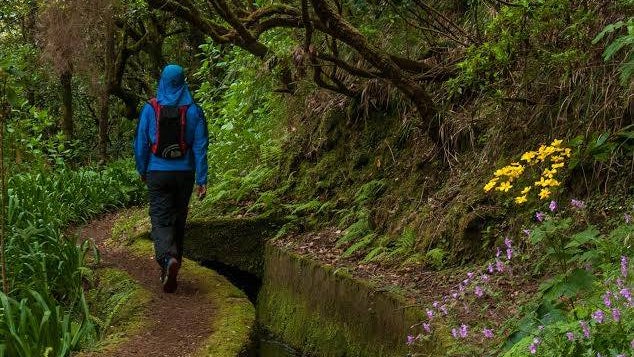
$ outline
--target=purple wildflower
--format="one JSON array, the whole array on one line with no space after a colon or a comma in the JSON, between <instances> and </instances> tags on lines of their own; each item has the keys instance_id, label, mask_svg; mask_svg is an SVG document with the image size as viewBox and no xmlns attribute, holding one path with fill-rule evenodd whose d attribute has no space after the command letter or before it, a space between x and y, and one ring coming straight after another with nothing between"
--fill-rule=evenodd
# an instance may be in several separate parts
<instances>
[{"instance_id":1,"label":"purple wildflower","mask_svg":"<svg viewBox=\"0 0 634 357\"><path fill-rule=\"evenodd\" d=\"M523 233L527 235L528 236L530 236L531 232L531 230L527 229L523 229Z\"/></svg>"},{"instance_id":2,"label":"purple wildflower","mask_svg":"<svg viewBox=\"0 0 634 357\"><path fill-rule=\"evenodd\" d=\"M453 337L456 338L460 337L459 336L458 330L456 328L452 328L451 332Z\"/></svg>"},{"instance_id":3,"label":"purple wildflower","mask_svg":"<svg viewBox=\"0 0 634 357\"><path fill-rule=\"evenodd\" d=\"M499 258L501 254L501 251L499 247L496 247L496 258Z\"/></svg>"},{"instance_id":4,"label":"purple wildflower","mask_svg":"<svg viewBox=\"0 0 634 357\"><path fill-rule=\"evenodd\" d=\"M465 338L468 336L468 326L464 324L462 324L459 331L460 337Z\"/></svg>"},{"instance_id":5,"label":"purple wildflower","mask_svg":"<svg viewBox=\"0 0 634 357\"><path fill-rule=\"evenodd\" d=\"M535 218L536 218L538 222L543 222L545 217L545 214L542 212L538 211L537 213L536 211Z\"/></svg>"},{"instance_id":6,"label":"purple wildflower","mask_svg":"<svg viewBox=\"0 0 634 357\"><path fill-rule=\"evenodd\" d=\"M432 305L434 308L437 308L439 304L439 302L438 301L434 301Z\"/></svg>"},{"instance_id":7,"label":"purple wildflower","mask_svg":"<svg viewBox=\"0 0 634 357\"><path fill-rule=\"evenodd\" d=\"M490 279L489 275L485 274L482 274L481 279L484 282L488 282Z\"/></svg>"},{"instance_id":8,"label":"purple wildflower","mask_svg":"<svg viewBox=\"0 0 634 357\"><path fill-rule=\"evenodd\" d=\"M439 310L444 314L442 315L447 315L448 313L448 311L446 305L442 305L443 306L440 306Z\"/></svg>"},{"instance_id":9,"label":"purple wildflower","mask_svg":"<svg viewBox=\"0 0 634 357\"><path fill-rule=\"evenodd\" d=\"M628 258L624 256L622 256L621 259L621 273L622 277L626 278L628 273Z\"/></svg>"},{"instance_id":10,"label":"purple wildflower","mask_svg":"<svg viewBox=\"0 0 634 357\"><path fill-rule=\"evenodd\" d=\"M537 351L537 346L535 344L531 344L529 347L529 350L531 354L535 354Z\"/></svg>"},{"instance_id":11,"label":"purple wildflower","mask_svg":"<svg viewBox=\"0 0 634 357\"><path fill-rule=\"evenodd\" d=\"M624 219L627 224L630 224L632 221L632 216L630 214L626 213L624 215Z\"/></svg>"},{"instance_id":12,"label":"purple wildflower","mask_svg":"<svg viewBox=\"0 0 634 357\"><path fill-rule=\"evenodd\" d=\"M603 301L606 307L610 308L611 306L611 301L610 299L611 293L612 292L608 291L603 295Z\"/></svg>"},{"instance_id":13,"label":"purple wildflower","mask_svg":"<svg viewBox=\"0 0 634 357\"><path fill-rule=\"evenodd\" d=\"M507 237L506 239L505 237L504 243L507 248L511 248L512 246L512 241Z\"/></svg>"},{"instance_id":14,"label":"purple wildflower","mask_svg":"<svg viewBox=\"0 0 634 357\"><path fill-rule=\"evenodd\" d=\"M630 290L628 288L624 288L620 290L620 294L627 300L631 303L632 302L632 298Z\"/></svg>"},{"instance_id":15,"label":"purple wildflower","mask_svg":"<svg viewBox=\"0 0 634 357\"><path fill-rule=\"evenodd\" d=\"M411 345L415 342L416 338L415 336L409 335L407 337L407 345Z\"/></svg>"},{"instance_id":16,"label":"purple wildflower","mask_svg":"<svg viewBox=\"0 0 634 357\"><path fill-rule=\"evenodd\" d=\"M434 312L432 310L428 309L427 308L426 313L427 315L430 320L433 318L434 314Z\"/></svg>"},{"instance_id":17,"label":"purple wildflower","mask_svg":"<svg viewBox=\"0 0 634 357\"><path fill-rule=\"evenodd\" d=\"M452 295L453 298L456 299L458 298L458 293L457 292L453 292Z\"/></svg>"},{"instance_id":18,"label":"purple wildflower","mask_svg":"<svg viewBox=\"0 0 634 357\"><path fill-rule=\"evenodd\" d=\"M585 208L585 204L584 202L580 200L572 199L571 202L571 206L575 207L573 208L581 209Z\"/></svg>"},{"instance_id":19,"label":"purple wildflower","mask_svg":"<svg viewBox=\"0 0 634 357\"><path fill-rule=\"evenodd\" d=\"M621 317L621 313L619 309L618 308L614 308L613 310L612 308L612 317L615 322L619 322Z\"/></svg>"},{"instance_id":20,"label":"purple wildflower","mask_svg":"<svg viewBox=\"0 0 634 357\"><path fill-rule=\"evenodd\" d=\"M496 263L496 268L498 272L503 272L505 268L504 263L500 262L502 261L497 260Z\"/></svg>"},{"instance_id":21,"label":"purple wildflower","mask_svg":"<svg viewBox=\"0 0 634 357\"><path fill-rule=\"evenodd\" d=\"M483 334L485 337L486 338L493 338L494 336L493 331L491 329L485 328L483 330Z\"/></svg>"},{"instance_id":22,"label":"purple wildflower","mask_svg":"<svg viewBox=\"0 0 634 357\"><path fill-rule=\"evenodd\" d=\"M617 278L616 281L617 287L622 288L623 286L623 280L621 278Z\"/></svg>"},{"instance_id":23,"label":"purple wildflower","mask_svg":"<svg viewBox=\"0 0 634 357\"><path fill-rule=\"evenodd\" d=\"M513 255L513 249L511 248L507 248L506 251L507 256L507 260L511 260Z\"/></svg>"},{"instance_id":24,"label":"purple wildflower","mask_svg":"<svg viewBox=\"0 0 634 357\"><path fill-rule=\"evenodd\" d=\"M573 332L568 332L567 331L566 336L569 341L574 341L575 337Z\"/></svg>"},{"instance_id":25,"label":"purple wildflower","mask_svg":"<svg viewBox=\"0 0 634 357\"><path fill-rule=\"evenodd\" d=\"M584 337L586 338L590 338L590 332L588 324L584 321L581 321L579 322L583 332Z\"/></svg>"},{"instance_id":26,"label":"purple wildflower","mask_svg":"<svg viewBox=\"0 0 634 357\"><path fill-rule=\"evenodd\" d=\"M492 264L489 264L487 268L487 271L491 274L495 273L494 272L494 268Z\"/></svg>"},{"instance_id":27,"label":"purple wildflower","mask_svg":"<svg viewBox=\"0 0 634 357\"><path fill-rule=\"evenodd\" d=\"M604 318L604 314L602 310L597 310L592 314L592 318L598 323L602 323Z\"/></svg>"},{"instance_id":28,"label":"purple wildflower","mask_svg":"<svg viewBox=\"0 0 634 357\"><path fill-rule=\"evenodd\" d=\"M556 201L552 200L549 205L549 208L551 212L555 212L557 210L558 206Z\"/></svg>"},{"instance_id":29,"label":"purple wildflower","mask_svg":"<svg viewBox=\"0 0 634 357\"><path fill-rule=\"evenodd\" d=\"M467 275L468 279L472 279L474 275L474 273L472 272L468 272Z\"/></svg>"},{"instance_id":30,"label":"purple wildflower","mask_svg":"<svg viewBox=\"0 0 634 357\"><path fill-rule=\"evenodd\" d=\"M474 290L475 295L479 298L483 296L484 294L484 293L481 287L480 286L476 286Z\"/></svg>"},{"instance_id":31,"label":"purple wildflower","mask_svg":"<svg viewBox=\"0 0 634 357\"><path fill-rule=\"evenodd\" d=\"M539 338L535 338L533 341L533 343L529 346L529 350L531 354L535 354L537 351L537 347L540 345L541 341Z\"/></svg>"},{"instance_id":32,"label":"purple wildflower","mask_svg":"<svg viewBox=\"0 0 634 357\"><path fill-rule=\"evenodd\" d=\"M423 323L423 329L426 333L430 333L431 331L431 325L428 323Z\"/></svg>"}]
</instances>

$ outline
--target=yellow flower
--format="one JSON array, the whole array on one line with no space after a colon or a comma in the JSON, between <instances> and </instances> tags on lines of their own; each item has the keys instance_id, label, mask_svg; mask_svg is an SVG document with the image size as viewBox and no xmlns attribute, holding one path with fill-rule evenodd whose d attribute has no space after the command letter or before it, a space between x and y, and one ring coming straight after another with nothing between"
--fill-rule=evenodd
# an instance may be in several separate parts
<instances>
[{"instance_id":1,"label":"yellow flower","mask_svg":"<svg viewBox=\"0 0 634 357\"><path fill-rule=\"evenodd\" d=\"M551 179L552 179L557 172L557 170L555 169L547 169L545 170L544 171L543 176L545 176Z\"/></svg>"},{"instance_id":2,"label":"yellow flower","mask_svg":"<svg viewBox=\"0 0 634 357\"><path fill-rule=\"evenodd\" d=\"M492 188L493 189L496 184L497 184L498 178L493 178L484 186L484 190L485 192L489 192Z\"/></svg>"},{"instance_id":3,"label":"yellow flower","mask_svg":"<svg viewBox=\"0 0 634 357\"><path fill-rule=\"evenodd\" d=\"M528 186L524 188L521 192L522 195L526 195L529 191L530 193L530 191L532 187L530 186Z\"/></svg>"},{"instance_id":4,"label":"yellow flower","mask_svg":"<svg viewBox=\"0 0 634 357\"><path fill-rule=\"evenodd\" d=\"M540 199L547 199L551 194L550 190L546 188L545 188L541 190L539 194Z\"/></svg>"},{"instance_id":5,"label":"yellow flower","mask_svg":"<svg viewBox=\"0 0 634 357\"><path fill-rule=\"evenodd\" d=\"M551 146L555 147L559 147L562 143L563 141L559 139L555 139L551 144Z\"/></svg>"},{"instance_id":6,"label":"yellow flower","mask_svg":"<svg viewBox=\"0 0 634 357\"><path fill-rule=\"evenodd\" d=\"M561 168L565 166L565 164L563 163L556 163L552 165L552 168L555 169Z\"/></svg>"},{"instance_id":7,"label":"yellow flower","mask_svg":"<svg viewBox=\"0 0 634 357\"><path fill-rule=\"evenodd\" d=\"M564 155L568 157L572 156L571 155L571 150L570 148L566 148L564 152Z\"/></svg>"},{"instance_id":8,"label":"yellow flower","mask_svg":"<svg viewBox=\"0 0 634 357\"><path fill-rule=\"evenodd\" d=\"M528 196L525 195L521 196L515 197L515 203L517 204L521 204L527 202L527 197Z\"/></svg>"},{"instance_id":9,"label":"yellow flower","mask_svg":"<svg viewBox=\"0 0 634 357\"><path fill-rule=\"evenodd\" d=\"M511 187L512 189L512 186L510 182L503 182L495 189L499 190L497 191L508 192Z\"/></svg>"},{"instance_id":10,"label":"yellow flower","mask_svg":"<svg viewBox=\"0 0 634 357\"><path fill-rule=\"evenodd\" d=\"M551 161L556 163L564 161L564 158L560 156L553 156L552 158L551 156Z\"/></svg>"},{"instance_id":11,"label":"yellow flower","mask_svg":"<svg viewBox=\"0 0 634 357\"><path fill-rule=\"evenodd\" d=\"M521 160L523 161L530 162L534 159L537 154L537 153L533 151L528 151L530 152L526 152L521 156Z\"/></svg>"}]
</instances>

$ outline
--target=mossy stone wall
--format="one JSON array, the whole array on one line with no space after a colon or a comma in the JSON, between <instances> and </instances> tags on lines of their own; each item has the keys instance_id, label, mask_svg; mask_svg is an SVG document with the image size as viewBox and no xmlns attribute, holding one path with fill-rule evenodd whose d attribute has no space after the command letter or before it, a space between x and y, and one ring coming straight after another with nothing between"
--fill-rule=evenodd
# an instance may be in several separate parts
<instances>
[{"instance_id":1,"label":"mossy stone wall","mask_svg":"<svg viewBox=\"0 0 634 357\"><path fill-rule=\"evenodd\" d=\"M264 265L264 241L276 232L280 225L278 221L270 218L256 217L258 218L228 219L214 219L210 220L198 219L188 222L187 235L184 244L184 254L191 259L199 261L216 261L239 269L261 277Z\"/></svg>"},{"instance_id":2,"label":"mossy stone wall","mask_svg":"<svg viewBox=\"0 0 634 357\"><path fill-rule=\"evenodd\" d=\"M259 295L256 310L258 320L261 325L291 345L311 354L322 356L403 356L416 352L422 355L436 355L431 344L419 347L415 351L406 345L406 336L414 332L409 328L422 320L423 312L416 308L410 307L408 303L394 294L376 290L367 284L336 271L332 267L322 266L315 262L282 250L271 245L267 245L265 254L265 268L262 288Z\"/></svg>"}]
</instances>

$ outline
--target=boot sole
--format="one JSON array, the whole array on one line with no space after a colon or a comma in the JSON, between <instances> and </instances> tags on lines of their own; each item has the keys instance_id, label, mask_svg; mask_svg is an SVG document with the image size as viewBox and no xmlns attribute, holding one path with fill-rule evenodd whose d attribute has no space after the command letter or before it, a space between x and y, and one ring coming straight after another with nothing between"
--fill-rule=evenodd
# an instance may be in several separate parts
<instances>
[{"instance_id":1,"label":"boot sole","mask_svg":"<svg viewBox=\"0 0 634 357\"><path fill-rule=\"evenodd\" d=\"M166 293L174 293L177 288L177 277L180 266L180 263L174 259L174 261L169 264L167 268L166 280L163 285L163 291Z\"/></svg>"}]
</instances>

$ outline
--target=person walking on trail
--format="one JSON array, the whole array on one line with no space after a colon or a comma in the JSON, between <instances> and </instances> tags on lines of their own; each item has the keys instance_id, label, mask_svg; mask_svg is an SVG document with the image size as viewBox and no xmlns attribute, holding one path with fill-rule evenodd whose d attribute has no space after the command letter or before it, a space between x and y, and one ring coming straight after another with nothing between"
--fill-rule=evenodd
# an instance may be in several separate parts
<instances>
[{"instance_id":1,"label":"person walking on trail","mask_svg":"<svg viewBox=\"0 0 634 357\"><path fill-rule=\"evenodd\" d=\"M134 143L136 167L141 179L147 184L150 204L149 212L152 227L151 235L154 245L156 260L161 268L161 280L164 292L171 293L177 289L177 276L182 260L184 235L189 202L195 182L199 199L205 198L208 168L207 162L208 134L206 122L201 109L194 103L185 78L183 68L177 65L168 65L163 70L156 95L142 109Z\"/></svg>"}]
</instances>

